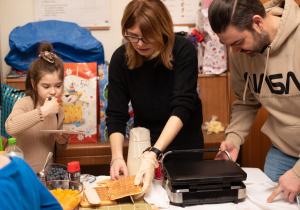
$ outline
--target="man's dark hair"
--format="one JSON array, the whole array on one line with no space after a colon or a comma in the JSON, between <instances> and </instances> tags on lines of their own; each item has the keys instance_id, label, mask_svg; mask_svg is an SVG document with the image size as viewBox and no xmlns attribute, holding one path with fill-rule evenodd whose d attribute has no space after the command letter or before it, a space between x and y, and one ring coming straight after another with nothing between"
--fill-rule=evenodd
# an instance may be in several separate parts
<instances>
[{"instance_id":1,"label":"man's dark hair","mask_svg":"<svg viewBox=\"0 0 300 210\"><path fill-rule=\"evenodd\" d=\"M252 25L253 21L252 19L254 15L259 15L263 18L267 15L264 7L260 0L213 0L208 10L208 16L209 20L212 30L216 33L223 33L230 24L234 26L240 30L245 30L253 31Z\"/></svg>"}]
</instances>

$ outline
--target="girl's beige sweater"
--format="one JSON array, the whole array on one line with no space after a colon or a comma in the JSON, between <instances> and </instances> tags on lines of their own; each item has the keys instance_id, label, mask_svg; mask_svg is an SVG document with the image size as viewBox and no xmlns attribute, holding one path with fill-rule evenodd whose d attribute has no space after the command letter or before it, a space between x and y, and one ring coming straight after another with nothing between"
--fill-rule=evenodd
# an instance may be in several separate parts
<instances>
[{"instance_id":1,"label":"girl's beige sweater","mask_svg":"<svg viewBox=\"0 0 300 210\"><path fill-rule=\"evenodd\" d=\"M51 133L44 133L39 131L44 130L58 130L63 128L64 113L61 106L59 110L58 117L56 115L52 116L43 117L39 104L35 109L31 97L27 96L17 100L13 108L11 113L6 121L5 126L6 132L17 139L17 146L21 148L24 153L24 158L27 163L31 166L44 163L49 152L54 152L55 143L55 139ZM67 146L67 144L61 145L57 143L56 144L57 149L65 149Z\"/></svg>"}]
</instances>

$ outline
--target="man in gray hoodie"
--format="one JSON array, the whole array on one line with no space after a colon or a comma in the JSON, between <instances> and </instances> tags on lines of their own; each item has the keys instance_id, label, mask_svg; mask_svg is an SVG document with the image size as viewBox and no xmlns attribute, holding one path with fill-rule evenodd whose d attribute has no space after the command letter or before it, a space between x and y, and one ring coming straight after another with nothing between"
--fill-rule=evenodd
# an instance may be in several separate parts
<instances>
[{"instance_id":1,"label":"man in gray hoodie","mask_svg":"<svg viewBox=\"0 0 300 210\"><path fill-rule=\"evenodd\" d=\"M264 5L258 0L214 0L209 7L209 19L212 29L218 36L221 42L231 47L230 55L231 73L231 86L237 99L232 106L232 117L229 126L226 130L226 139L220 146L222 151L227 150L236 161L239 150L253 123L258 110L262 106L268 111L268 119L261 129L272 141L272 146L266 158L264 171L274 182L278 182L278 187L266 201L271 202L283 191L283 197L292 202L300 189L300 162L299 158L300 150L300 28L300 8L294 0L272 0ZM218 153L216 159L225 159L222 153Z\"/></svg>"}]
</instances>

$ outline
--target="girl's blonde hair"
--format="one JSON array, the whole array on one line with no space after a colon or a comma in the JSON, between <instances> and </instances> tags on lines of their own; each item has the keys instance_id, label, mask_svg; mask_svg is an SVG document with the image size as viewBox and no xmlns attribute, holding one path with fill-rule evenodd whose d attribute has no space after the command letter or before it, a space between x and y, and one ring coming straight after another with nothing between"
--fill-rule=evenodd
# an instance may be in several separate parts
<instances>
[{"instance_id":1,"label":"girl's blonde hair","mask_svg":"<svg viewBox=\"0 0 300 210\"><path fill-rule=\"evenodd\" d=\"M25 83L26 91L26 96L30 96L32 99L34 103L34 107L36 107L38 100L38 98L37 85L41 78L46 74L51 74L54 72L58 72L59 77L63 82L64 80L64 68L63 61L57 56L51 51L53 51L53 47L51 43L47 42L43 42L40 44L39 53L39 58L33 61L30 66L28 71ZM48 58L43 56L41 56L46 53L51 53L50 62ZM30 83L32 79L34 82L34 84Z\"/></svg>"},{"instance_id":2,"label":"girl's blonde hair","mask_svg":"<svg viewBox=\"0 0 300 210\"><path fill-rule=\"evenodd\" d=\"M157 48L156 52L152 55L150 59L158 57L158 63L162 63L167 69L172 69L172 65L173 57L172 52L175 38L173 28L173 24L171 16L168 10L164 4L159 0L133 0L126 6L121 23L123 37L125 38L126 30L131 27L138 23L144 39L147 40L151 39L155 41L155 45ZM126 52L127 64L130 69L141 67L145 58L139 54L133 47L131 43L126 43Z\"/></svg>"}]
</instances>

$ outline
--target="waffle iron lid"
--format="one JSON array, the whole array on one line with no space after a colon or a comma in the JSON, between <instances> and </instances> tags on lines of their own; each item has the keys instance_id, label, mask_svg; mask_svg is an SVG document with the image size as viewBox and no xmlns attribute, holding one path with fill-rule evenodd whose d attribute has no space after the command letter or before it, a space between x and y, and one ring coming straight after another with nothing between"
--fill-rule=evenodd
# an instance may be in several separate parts
<instances>
[{"instance_id":1,"label":"waffle iron lid","mask_svg":"<svg viewBox=\"0 0 300 210\"><path fill-rule=\"evenodd\" d=\"M240 182L246 180L247 174L234 162L230 160L178 160L174 161L169 161L164 163L165 175L166 177L172 185L189 185L214 183L235 182Z\"/></svg>"}]
</instances>

